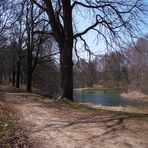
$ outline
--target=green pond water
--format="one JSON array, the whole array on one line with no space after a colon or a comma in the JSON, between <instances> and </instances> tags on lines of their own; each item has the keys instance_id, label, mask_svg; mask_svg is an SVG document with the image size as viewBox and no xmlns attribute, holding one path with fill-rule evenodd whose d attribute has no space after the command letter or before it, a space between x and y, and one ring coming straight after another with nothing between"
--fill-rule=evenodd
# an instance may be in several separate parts
<instances>
[{"instance_id":1,"label":"green pond water","mask_svg":"<svg viewBox=\"0 0 148 148\"><path fill-rule=\"evenodd\" d=\"M103 105L108 106L148 106L148 101L146 102L147 101L138 100L134 100L124 99L120 97L120 94L123 92L125 92L125 90L119 90L121 89L115 90L116 89L112 90L91 90L88 89L84 90L74 90L74 100L78 102L86 102L90 103Z\"/></svg>"}]
</instances>

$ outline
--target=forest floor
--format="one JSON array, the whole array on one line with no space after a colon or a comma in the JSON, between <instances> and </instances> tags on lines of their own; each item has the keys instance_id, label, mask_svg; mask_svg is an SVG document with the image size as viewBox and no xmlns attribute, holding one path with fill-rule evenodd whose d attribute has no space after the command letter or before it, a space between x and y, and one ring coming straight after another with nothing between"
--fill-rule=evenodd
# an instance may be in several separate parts
<instances>
[{"instance_id":1,"label":"forest floor","mask_svg":"<svg viewBox=\"0 0 148 148\"><path fill-rule=\"evenodd\" d=\"M0 85L0 101L5 103L15 112L19 124L23 129L33 144L27 147L40 148L147 148L148 144L148 112L140 113L131 113L115 111L109 111L102 109L98 109L90 108L86 106L68 102L69 101L59 102L55 102L45 98L45 97L36 94L32 94L26 93L14 88L9 85Z\"/></svg>"}]
</instances>

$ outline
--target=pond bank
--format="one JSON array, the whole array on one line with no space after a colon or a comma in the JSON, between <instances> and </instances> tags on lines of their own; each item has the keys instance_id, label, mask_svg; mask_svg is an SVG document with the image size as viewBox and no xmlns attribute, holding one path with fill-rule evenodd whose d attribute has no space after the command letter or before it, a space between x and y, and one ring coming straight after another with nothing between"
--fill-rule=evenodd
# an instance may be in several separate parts
<instances>
[{"instance_id":1,"label":"pond bank","mask_svg":"<svg viewBox=\"0 0 148 148\"><path fill-rule=\"evenodd\" d=\"M101 86L99 87L89 87L79 88L75 88L73 89L77 91L88 90L124 90L124 88L116 87L110 88L112 87L105 87Z\"/></svg>"},{"instance_id":2,"label":"pond bank","mask_svg":"<svg viewBox=\"0 0 148 148\"><path fill-rule=\"evenodd\" d=\"M84 105L90 108L95 109L99 109L109 111L116 111L121 112L132 113L147 114L148 114L148 108L146 107L139 107L125 106L109 106L97 105L89 103L81 103L79 104Z\"/></svg>"},{"instance_id":3,"label":"pond bank","mask_svg":"<svg viewBox=\"0 0 148 148\"><path fill-rule=\"evenodd\" d=\"M125 99L135 100L139 100L148 101L148 96L143 93L142 93L138 91L130 91L126 93L125 92L120 94L121 97Z\"/></svg>"}]
</instances>

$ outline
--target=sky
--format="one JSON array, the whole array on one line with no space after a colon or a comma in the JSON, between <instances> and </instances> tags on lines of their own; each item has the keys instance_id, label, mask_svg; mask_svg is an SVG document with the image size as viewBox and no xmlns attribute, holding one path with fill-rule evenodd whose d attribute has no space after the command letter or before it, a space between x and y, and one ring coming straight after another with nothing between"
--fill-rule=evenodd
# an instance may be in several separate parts
<instances>
[{"instance_id":1,"label":"sky","mask_svg":"<svg viewBox=\"0 0 148 148\"><path fill-rule=\"evenodd\" d=\"M97 39L96 41L96 34L93 32L91 32L86 35L85 34L85 38L87 42L89 45L90 49L92 49L95 54L103 54L107 52L106 47L106 45L102 38L99 38L99 42ZM83 11L84 10L80 10L76 12L76 14L73 14L77 17L74 17L75 19L76 26L79 26L76 28L80 31L84 30L84 28L88 27L86 26L90 26L89 25L92 20L88 18L92 18L92 14L90 13L88 14L85 10ZM144 20L147 24L145 25L139 24L140 30L144 34L148 33L148 17L146 14L145 16L141 16L142 20L143 18ZM79 41L78 48L83 50L82 51L81 54L80 52L81 57L87 59L88 57L88 56L87 52L84 52L82 45L81 41L80 43ZM148 0L144 0L146 4L147 3L148 5ZM141 37L141 35L137 36L140 37Z\"/></svg>"}]
</instances>

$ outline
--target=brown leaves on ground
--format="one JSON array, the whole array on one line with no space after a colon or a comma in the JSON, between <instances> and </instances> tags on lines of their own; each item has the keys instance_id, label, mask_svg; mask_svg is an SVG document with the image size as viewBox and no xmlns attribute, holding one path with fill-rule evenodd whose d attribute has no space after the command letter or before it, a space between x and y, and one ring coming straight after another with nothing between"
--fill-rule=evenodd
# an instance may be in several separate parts
<instances>
[{"instance_id":1,"label":"brown leaves on ground","mask_svg":"<svg viewBox=\"0 0 148 148\"><path fill-rule=\"evenodd\" d=\"M31 146L31 144L28 139L24 131L17 122L17 119L13 111L9 105L5 102L4 103L3 97L4 96L0 95L0 148L27 148Z\"/></svg>"}]
</instances>

